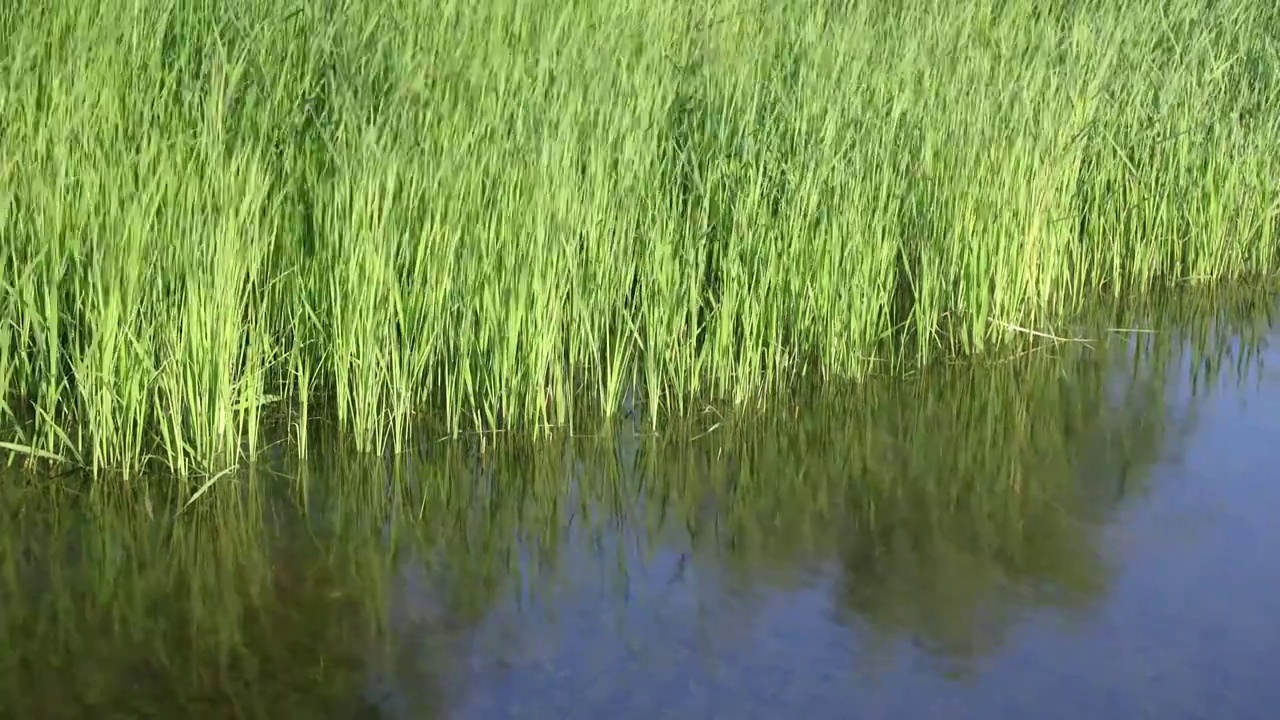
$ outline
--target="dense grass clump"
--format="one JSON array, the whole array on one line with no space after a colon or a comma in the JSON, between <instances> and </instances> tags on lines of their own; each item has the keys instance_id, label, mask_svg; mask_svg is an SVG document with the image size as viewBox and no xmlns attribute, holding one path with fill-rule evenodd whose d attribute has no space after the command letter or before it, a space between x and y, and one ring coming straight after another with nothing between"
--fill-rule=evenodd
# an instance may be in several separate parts
<instances>
[{"instance_id":1,"label":"dense grass clump","mask_svg":"<svg viewBox=\"0 0 1280 720\"><path fill-rule=\"evenodd\" d=\"M272 403L305 419L321 401L364 449L404 448L412 424L426 418L450 429L560 423L586 410L610 412L636 387L651 418L704 394L752 401L806 376L850 379L988 351L1017 328L1050 328L1100 292L1129 297L1172 282L1237 279L1274 272L1280 257L1280 6L1243 0L1083 0L1046 5L1028 0L720 0L710 3L612 0L429 2L421 0L44 3L13 0L0 13L0 410L6 448L132 471L152 458L178 472L223 468L254 449Z\"/></svg>"}]
</instances>

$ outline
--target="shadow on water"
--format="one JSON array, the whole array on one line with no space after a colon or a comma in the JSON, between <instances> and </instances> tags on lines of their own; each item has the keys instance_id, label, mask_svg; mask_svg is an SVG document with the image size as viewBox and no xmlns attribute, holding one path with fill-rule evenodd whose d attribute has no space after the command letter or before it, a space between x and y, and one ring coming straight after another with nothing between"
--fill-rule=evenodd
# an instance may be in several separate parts
<instances>
[{"instance_id":1,"label":"shadow on water","mask_svg":"<svg viewBox=\"0 0 1280 720\"><path fill-rule=\"evenodd\" d=\"M875 382L840 392L800 393L767 417L736 417L709 409L657 435L626 426L605 437L566 437L538 442L432 443L401 459L369 458L320 444L306 461L281 457L223 484L186 510L166 483L84 488L10 474L0 484L0 684L0 715L7 717L427 717L772 716L800 711L820 717L855 717L826 699L830 685L877 677L973 678L985 672L984 661L1006 652L1026 624L1085 622L1106 603L1118 566L1107 553L1105 528L1152 490L1195 430L1202 399L1255 375L1269 329L1268 303L1215 299L1123 315L1154 333L1108 333L1115 318L1094 318L1086 332L1107 342L1055 344L1033 354L980 367L940 367L908 382ZM928 715L924 697L906 707Z\"/></svg>"}]
</instances>

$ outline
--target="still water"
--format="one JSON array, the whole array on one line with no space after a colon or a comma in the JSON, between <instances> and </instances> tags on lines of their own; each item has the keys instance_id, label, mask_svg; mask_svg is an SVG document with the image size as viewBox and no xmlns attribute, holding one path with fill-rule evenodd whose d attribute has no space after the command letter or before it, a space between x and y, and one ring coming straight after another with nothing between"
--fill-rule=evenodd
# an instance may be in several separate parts
<instances>
[{"instance_id":1,"label":"still water","mask_svg":"<svg viewBox=\"0 0 1280 720\"><path fill-rule=\"evenodd\" d=\"M1174 312L1126 317L1149 333L1088 332L1096 342L1046 344L1028 355L805 397L764 415L733 416L710 409L655 433L646 426L538 441L429 442L411 456L373 459L321 444L303 461L283 454L218 487L183 512L173 481L98 485L7 476L0 492L0 714L7 717L624 718L1273 718L1280 708L1280 481L1280 386L1268 308L1213 302Z\"/></svg>"}]
</instances>

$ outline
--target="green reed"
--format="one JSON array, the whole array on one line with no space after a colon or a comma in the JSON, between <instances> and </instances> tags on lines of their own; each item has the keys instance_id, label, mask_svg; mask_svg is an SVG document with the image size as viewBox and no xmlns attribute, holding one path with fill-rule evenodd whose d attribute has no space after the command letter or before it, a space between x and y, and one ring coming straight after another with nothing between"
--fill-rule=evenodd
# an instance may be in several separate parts
<instances>
[{"instance_id":1,"label":"green reed","mask_svg":"<svg viewBox=\"0 0 1280 720\"><path fill-rule=\"evenodd\" d=\"M183 474L219 470L260 449L263 422L289 422L302 448L312 414L332 416L363 450L407 450L414 427L426 420L450 432L495 427L537 428L615 412L627 391L639 387L654 426L708 392L742 405L809 378L844 380L908 372L942 358L988 353L1031 330L1049 331L1100 294L1132 298L1169 283L1248 279L1276 272L1280 254L1280 13L1273 4L1233 0L1031 2L721 0L708 4L614 0L443 2L131 2L47 4L18 0L0 17L0 448L23 455L130 472L154 464Z\"/></svg>"}]
</instances>

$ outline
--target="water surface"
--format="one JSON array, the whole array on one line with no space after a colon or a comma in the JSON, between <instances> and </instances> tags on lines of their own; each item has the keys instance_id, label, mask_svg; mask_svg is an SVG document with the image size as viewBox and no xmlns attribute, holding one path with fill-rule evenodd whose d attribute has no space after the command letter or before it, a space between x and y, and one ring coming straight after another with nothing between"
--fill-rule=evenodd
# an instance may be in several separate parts
<instances>
[{"instance_id":1,"label":"water surface","mask_svg":"<svg viewBox=\"0 0 1280 720\"><path fill-rule=\"evenodd\" d=\"M608 434L533 440L428 442L404 458L367 458L321 442L304 462L284 453L213 490L184 512L173 480L99 485L5 475L0 503L7 519L0 533L0 716L20 717L631 718L1271 718L1280 706L1274 668L1280 667L1279 544L1280 391L1267 308L1210 302L1186 310L1126 318L1156 332L1125 334L1087 330L1099 343L1063 343L979 367L941 367L913 379L803 395L763 416L710 410L660 430L625 425Z\"/></svg>"}]
</instances>

